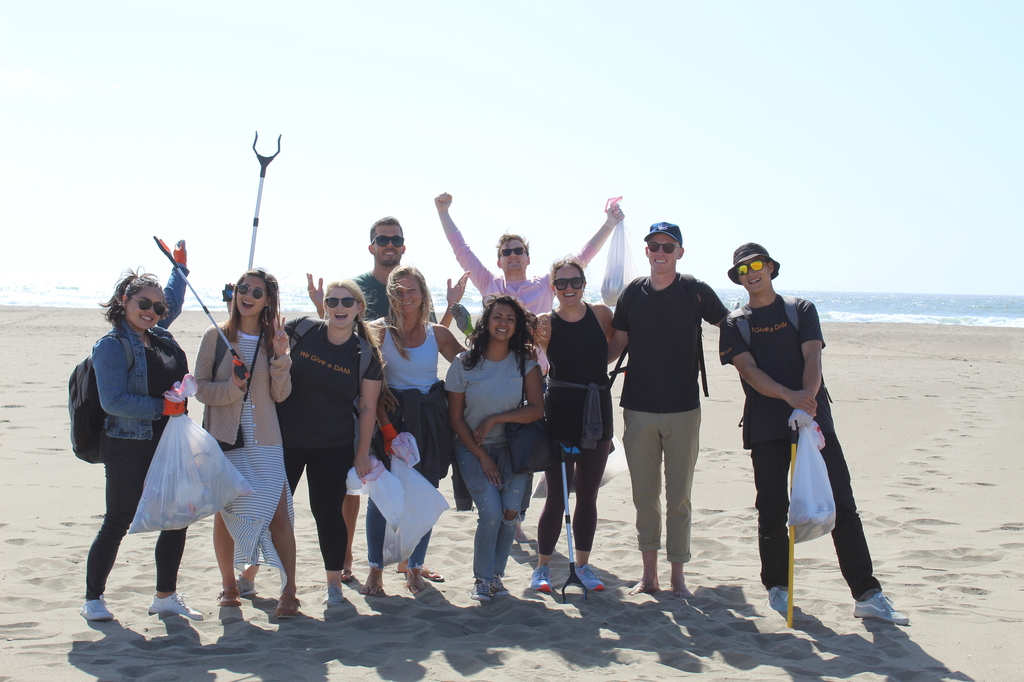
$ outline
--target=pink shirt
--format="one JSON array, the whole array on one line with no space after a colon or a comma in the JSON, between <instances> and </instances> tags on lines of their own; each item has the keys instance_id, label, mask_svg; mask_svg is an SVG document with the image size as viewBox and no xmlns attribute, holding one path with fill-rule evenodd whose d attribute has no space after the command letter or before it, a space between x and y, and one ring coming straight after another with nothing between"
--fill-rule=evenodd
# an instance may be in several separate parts
<instances>
[{"instance_id":1,"label":"pink shirt","mask_svg":"<svg viewBox=\"0 0 1024 682\"><path fill-rule=\"evenodd\" d=\"M454 231L447 235L457 261L462 268L470 273L470 279L483 297L493 294L507 294L515 297L521 301L526 309L535 314L549 312L553 309L554 297L549 273L539 277L533 276L521 281L507 282L501 272L497 274L490 271L470 249L460 232ZM589 241L576 256L586 266L597 253L596 249L591 248Z\"/></svg>"}]
</instances>

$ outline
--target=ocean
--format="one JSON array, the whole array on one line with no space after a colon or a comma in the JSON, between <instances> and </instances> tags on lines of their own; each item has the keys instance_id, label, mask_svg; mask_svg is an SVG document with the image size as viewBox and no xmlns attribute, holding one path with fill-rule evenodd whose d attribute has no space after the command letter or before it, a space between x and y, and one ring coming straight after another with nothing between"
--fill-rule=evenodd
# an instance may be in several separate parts
<instances>
[{"instance_id":1,"label":"ocean","mask_svg":"<svg viewBox=\"0 0 1024 682\"><path fill-rule=\"evenodd\" d=\"M918 323L996 327L1024 327L1024 296L833 292L817 291L779 291L811 300L816 304L821 320L829 322ZM114 283L105 278L77 275L72 277L56 278L49 276L21 277L9 276L0 281L0 305L88 308L98 308L98 304L109 297ZM221 296L223 282L195 277L189 279L218 321L223 319L224 306ZM315 309L307 297L304 280L281 282L283 310L311 312ZM734 289L716 291L726 306L731 309L747 300L741 289ZM481 308L480 297L470 285L463 303L475 315ZM435 307L442 309L446 306L445 288L433 288L432 293ZM195 297L189 290L185 303L185 310L202 310ZM592 286L586 297L590 302L600 302L599 286Z\"/></svg>"}]
</instances>

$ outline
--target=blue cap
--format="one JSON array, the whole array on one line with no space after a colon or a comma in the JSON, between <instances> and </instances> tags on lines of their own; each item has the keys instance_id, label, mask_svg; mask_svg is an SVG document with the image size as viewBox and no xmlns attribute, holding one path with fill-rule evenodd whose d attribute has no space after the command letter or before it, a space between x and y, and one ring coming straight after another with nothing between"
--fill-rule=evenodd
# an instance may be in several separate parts
<instances>
[{"instance_id":1,"label":"blue cap","mask_svg":"<svg viewBox=\"0 0 1024 682\"><path fill-rule=\"evenodd\" d=\"M661 222L651 225L650 231L644 240L647 241L655 234L665 234L669 236L677 242L681 247L683 242L680 229L678 225L673 224L666 222Z\"/></svg>"}]
</instances>

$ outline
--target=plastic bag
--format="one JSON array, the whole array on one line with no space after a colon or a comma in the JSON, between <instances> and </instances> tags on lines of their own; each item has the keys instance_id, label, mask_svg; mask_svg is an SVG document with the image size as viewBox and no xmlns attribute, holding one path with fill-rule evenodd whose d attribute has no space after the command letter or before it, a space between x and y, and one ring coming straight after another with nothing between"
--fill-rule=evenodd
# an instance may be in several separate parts
<instances>
[{"instance_id":1,"label":"plastic bag","mask_svg":"<svg viewBox=\"0 0 1024 682\"><path fill-rule=\"evenodd\" d=\"M836 508L826 466L820 451L825 446L825 440L816 422L812 422L810 427L800 427L791 494L788 525L795 528L795 542L799 543L817 538L830 533L835 526Z\"/></svg>"},{"instance_id":2,"label":"plastic bag","mask_svg":"<svg viewBox=\"0 0 1024 682\"><path fill-rule=\"evenodd\" d=\"M402 511L396 523L389 521L386 528L383 550L383 563L387 565L408 559L422 538L435 524L443 512L449 509L449 504L441 493L413 468L420 459L414 435L403 431L392 441L392 474L401 482L403 489L403 502Z\"/></svg>"},{"instance_id":3,"label":"plastic bag","mask_svg":"<svg viewBox=\"0 0 1024 682\"><path fill-rule=\"evenodd\" d=\"M129 533L180 529L221 510L238 496L253 493L252 489L238 470L224 455L215 439L186 414L171 416L162 435L147 473L142 496Z\"/></svg>"},{"instance_id":4,"label":"plastic bag","mask_svg":"<svg viewBox=\"0 0 1024 682\"><path fill-rule=\"evenodd\" d=\"M617 303L619 296L624 288L637 276L637 271L629 245L628 236L624 221L620 221L613 230L610 241L607 264L601 290L603 300L606 305L613 306ZM609 199L606 205L606 211L610 206L617 205L621 197Z\"/></svg>"},{"instance_id":5,"label":"plastic bag","mask_svg":"<svg viewBox=\"0 0 1024 682\"><path fill-rule=\"evenodd\" d=\"M383 564L388 565L407 560L424 535L432 528L441 514L450 507L444 496L414 468L420 458L415 438L411 433L401 432L392 442L391 472L381 466L379 472L375 469L364 480L360 480L353 467L348 473L348 488L352 493L368 494L387 521L383 550Z\"/></svg>"}]
</instances>

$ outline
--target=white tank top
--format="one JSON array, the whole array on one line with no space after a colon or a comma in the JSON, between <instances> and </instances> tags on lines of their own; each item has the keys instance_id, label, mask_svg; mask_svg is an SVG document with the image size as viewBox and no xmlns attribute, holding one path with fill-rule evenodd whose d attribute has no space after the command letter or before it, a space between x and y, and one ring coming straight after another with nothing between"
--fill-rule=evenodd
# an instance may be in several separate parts
<instances>
[{"instance_id":1,"label":"white tank top","mask_svg":"<svg viewBox=\"0 0 1024 682\"><path fill-rule=\"evenodd\" d=\"M433 325L428 323L426 327L426 340L417 348L406 348L409 360L402 357L389 331L385 328L385 336L381 351L385 362L384 371L388 386L397 390L417 389L425 394L437 380L438 348L433 329Z\"/></svg>"}]
</instances>

